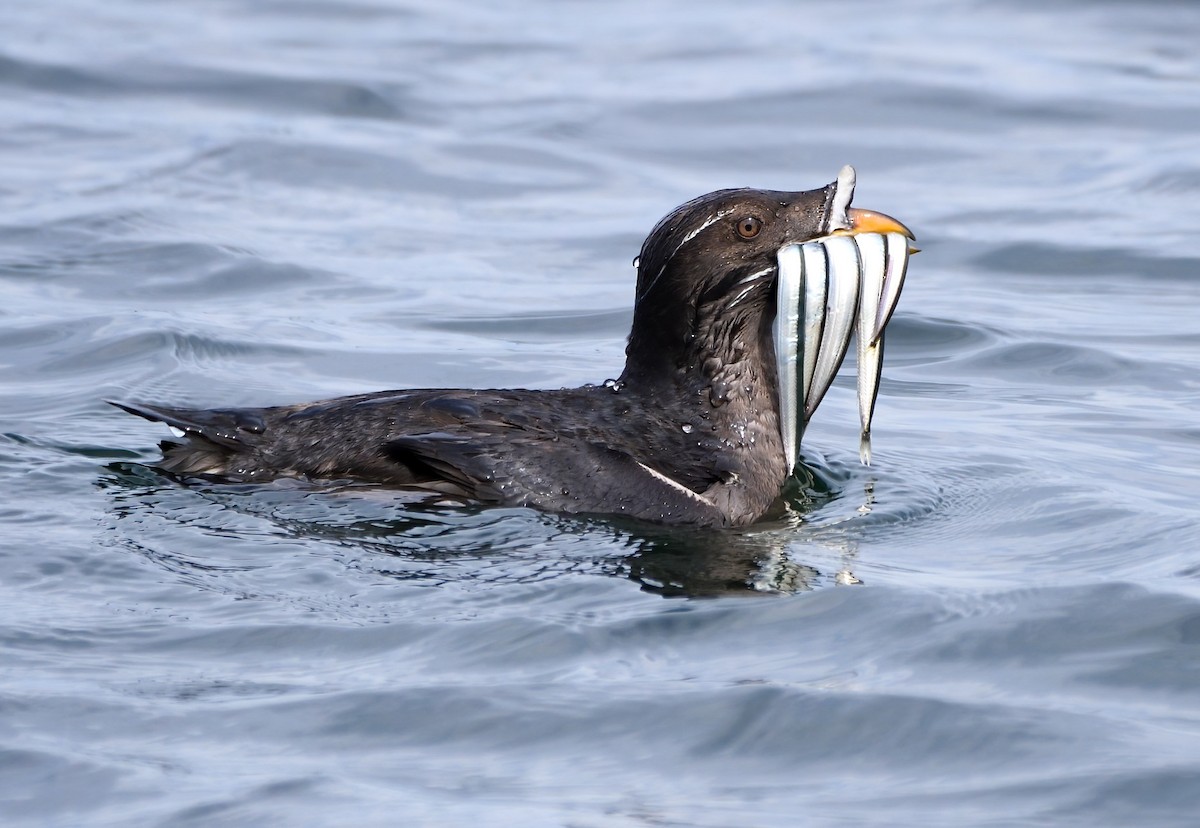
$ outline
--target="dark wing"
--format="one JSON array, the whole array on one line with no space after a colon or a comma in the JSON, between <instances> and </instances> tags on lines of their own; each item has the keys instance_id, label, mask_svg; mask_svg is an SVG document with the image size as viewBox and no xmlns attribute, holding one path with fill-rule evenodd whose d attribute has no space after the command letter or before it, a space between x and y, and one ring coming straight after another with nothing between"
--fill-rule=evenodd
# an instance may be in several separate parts
<instances>
[{"instance_id":1,"label":"dark wing","mask_svg":"<svg viewBox=\"0 0 1200 828\"><path fill-rule=\"evenodd\" d=\"M627 452L599 442L531 439L526 432L509 432L503 444L490 438L495 435L476 434L473 438L443 432L402 436L388 443L389 453L400 463L410 469L422 469L460 487L467 496L483 501L535 507L546 510L578 514L619 514L658 522L719 525L725 522L722 511L708 499L637 460Z\"/></svg>"}]
</instances>

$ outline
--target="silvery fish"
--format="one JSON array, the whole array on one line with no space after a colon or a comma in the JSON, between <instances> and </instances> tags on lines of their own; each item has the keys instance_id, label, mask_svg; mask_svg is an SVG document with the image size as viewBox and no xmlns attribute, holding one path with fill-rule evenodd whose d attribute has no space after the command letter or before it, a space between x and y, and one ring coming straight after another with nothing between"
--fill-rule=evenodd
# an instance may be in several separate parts
<instances>
[{"instance_id":1,"label":"silvery fish","mask_svg":"<svg viewBox=\"0 0 1200 828\"><path fill-rule=\"evenodd\" d=\"M779 383L781 427L787 466L794 469L803 432L833 381L845 357L852 333L857 340L858 398L861 431L860 460L869 466L871 423L881 375L883 333L897 303L906 275L912 232L887 215L847 207L854 190L854 169L846 167L839 176L836 197L845 220L831 225L831 234L808 243L786 245L778 251L777 315L774 330Z\"/></svg>"}]
</instances>

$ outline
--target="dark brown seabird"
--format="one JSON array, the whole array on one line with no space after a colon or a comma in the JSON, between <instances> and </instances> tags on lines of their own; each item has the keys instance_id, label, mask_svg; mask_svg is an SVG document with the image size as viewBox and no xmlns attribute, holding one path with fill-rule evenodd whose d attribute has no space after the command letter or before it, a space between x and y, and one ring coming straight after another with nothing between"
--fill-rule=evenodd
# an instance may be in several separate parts
<instances>
[{"instance_id":1,"label":"dark brown seabird","mask_svg":"<svg viewBox=\"0 0 1200 828\"><path fill-rule=\"evenodd\" d=\"M776 315L777 250L835 233L910 233L893 218L848 207L854 174L849 169L850 184L801 192L731 189L706 194L676 208L653 228L640 251L634 312L624 371L616 381L561 390L397 390L269 408L192 410L131 403L112 403L131 413L168 424L181 439L163 441L160 468L175 475L238 482L268 481L283 476L361 481L440 493L455 498L578 514L618 514L662 523L719 526L745 526L762 516L779 495L789 472L782 441L773 323Z\"/></svg>"}]
</instances>

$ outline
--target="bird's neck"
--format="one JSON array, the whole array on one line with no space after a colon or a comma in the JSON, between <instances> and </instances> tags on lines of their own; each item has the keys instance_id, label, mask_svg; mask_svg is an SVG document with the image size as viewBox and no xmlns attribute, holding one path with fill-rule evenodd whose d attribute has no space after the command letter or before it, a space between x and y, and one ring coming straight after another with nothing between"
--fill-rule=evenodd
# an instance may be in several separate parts
<instances>
[{"instance_id":1,"label":"bird's neck","mask_svg":"<svg viewBox=\"0 0 1200 828\"><path fill-rule=\"evenodd\" d=\"M778 396L774 349L767 321L750 328L726 317L701 327L684 342L665 343L631 337L625 371L619 380L621 396L643 400L642 411L661 412L661 422L646 425L663 431L664 455L674 451L694 462L699 454L711 467L717 483L704 493L729 512L763 511L778 496L787 474L778 415ZM659 457L662 473L671 474L672 457Z\"/></svg>"}]
</instances>

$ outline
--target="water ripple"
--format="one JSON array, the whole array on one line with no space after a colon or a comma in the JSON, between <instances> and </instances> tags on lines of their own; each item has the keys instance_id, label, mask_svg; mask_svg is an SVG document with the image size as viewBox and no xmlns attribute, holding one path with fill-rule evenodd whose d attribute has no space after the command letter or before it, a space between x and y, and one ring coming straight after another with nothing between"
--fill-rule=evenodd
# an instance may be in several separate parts
<instances>
[{"instance_id":1,"label":"water ripple","mask_svg":"<svg viewBox=\"0 0 1200 828\"><path fill-rule=\"evenodd\" d=\"M295 824L563 825L827 825L1191 825L1200 806L1196 650L1200 643L1200 346L1195 218L1199 7L1181 3L1047 2L860 4L631 2L511 9L500 4L349 2L56 2L5 7L0 255L0 521L0 793L6 825ZM853 366L838 378L805 437L804 467L766 521L731 532L700 531L451 503L376 487L285 481L257 487L175 480L152 470L163 429L105 406L104 397L204 405L275 404L389 387L582 384L619 371L635 276L630 264L647 229L676 203L722 186L809 187L829 181L844 162L859 169L857 204L901 216L921 237L900 310L889 330L870 468L860 465Z\"/></svg>"}]
</instances>

